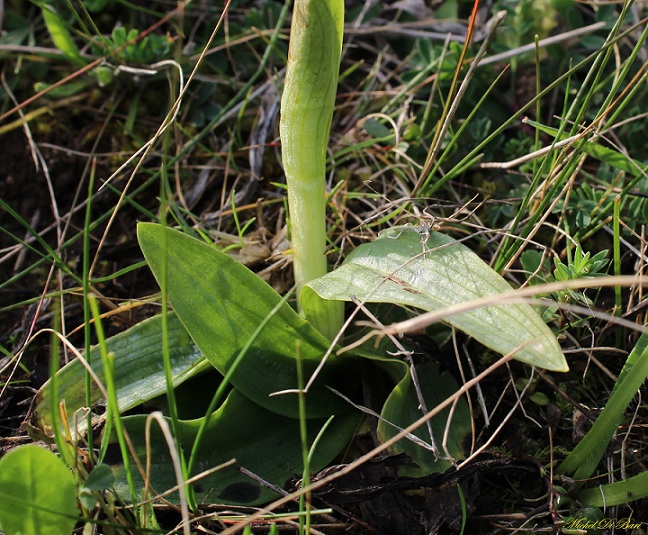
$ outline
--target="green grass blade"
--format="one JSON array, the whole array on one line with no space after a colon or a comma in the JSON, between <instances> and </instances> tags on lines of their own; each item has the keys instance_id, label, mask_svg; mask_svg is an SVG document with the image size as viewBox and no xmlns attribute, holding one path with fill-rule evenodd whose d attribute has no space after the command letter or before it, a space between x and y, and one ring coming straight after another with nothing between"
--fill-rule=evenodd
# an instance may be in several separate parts
<instances>
[{"instance_id":1,"label":"green grass blade","mask_svg":"<svg viewBox=\"0 0 648 535\"><path fill-rule=\"evenodd\" d=\"M57 48L71 61L77 65L83 66L87 63L81 56L80 52L73 40L71 35L67 29L64 21L60 15L56 12L52 6L45 4L41 6L42 10L43 18L52 39Z\"/></svg>"},{"instance_id":2,"label":"green grass blade","mask_svg":"<svg viewBox=\"0 0 648 535\"><path fill-rule=\"evenodd\" d=\"M128 446L125 435L118 404L118 398L115 383L114 364L115 354L107 351L102 323L96 298L94 295L89 295L88 299L93 318L98 341L98 345L104 369L106 382L107 400L107 419L111 422L117 436L118 442L124 461L125 466L128 474L127 479L131 499L133 504L136 504L138 500L138 494L130 470L130 463L128 455Z\"/></svg>"},{"instance_id":3,"label":"green grass blade","mask_svg":"<svg viewBox=\"0 0 648 535\"><path fill-rule=\"evenodd\" d=\"M644 176L648 170L648 165L642 163L627 156L619 151L602 146L595 142L584 140L579 142L578 147L585 153L611 166L626 172L634 176ZM566 139L569 135L556 129L546 126L531 120L524 121L539 130L548 134L559 140Z\"/></svg>"},{"instance_id":4,"label":"green grass blade","mask_svg":"<svg viewBox=\"0 0 648 535\"><path fill-rule=\"evenodd\" d=\"M606 405L587 434L577 445L557 468L558 473L571 475L575 478L581 480L589 478L593 473L606 450L629 404L634 397L648 375L648 335L643 333L628 358Z\"/></svg>"},{"instance_id":5,"label":"green grass blade","mask_svg":"<svg viewBox=\"0 0 648 535\"><path fill-rule=\"evenodd\" d=\"M583 490L575 496L583 503L599 507L611 507L628 503L648 497L648 472L643 472L626 480L600 486Z\"/></svg>"}]
</instances>

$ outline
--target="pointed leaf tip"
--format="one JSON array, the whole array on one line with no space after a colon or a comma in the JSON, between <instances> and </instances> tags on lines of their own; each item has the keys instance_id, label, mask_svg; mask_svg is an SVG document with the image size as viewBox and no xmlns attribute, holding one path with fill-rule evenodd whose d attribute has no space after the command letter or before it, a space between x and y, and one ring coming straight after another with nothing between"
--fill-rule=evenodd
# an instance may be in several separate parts
<instances>
[{"instance_id":1,"label":"pointed leaf tip","mask_svg":"<svg viewBox=\"0 0 648 535\"><path fill-rule=\"evenodd\" d=\"M395 303L404 306L412 306L427 311L437 311L488 296L511 292L511 285L466 246L441 233L432 232L423 251L420 234L415 227L401 229L391 229L371 243L363 244L351 253L340 268L308 284L309 288L323 298L350 301L353 296L365 302ZM487 347L505 355L513 352L517 360L553 371L568 371L568 365L556 338L535 309L530 304L506 304L478 308L445 318L446 322L476 339Z\"/></svg>"}]
</instances>

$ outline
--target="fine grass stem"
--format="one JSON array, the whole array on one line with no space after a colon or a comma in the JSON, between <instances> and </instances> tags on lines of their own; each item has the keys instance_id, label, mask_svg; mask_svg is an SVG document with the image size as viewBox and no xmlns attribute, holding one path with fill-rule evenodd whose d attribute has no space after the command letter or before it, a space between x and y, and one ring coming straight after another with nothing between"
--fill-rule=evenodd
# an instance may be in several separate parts
<instances>
[{"instance_id":1,"label":"fine grass stem","mask_svg":"<svg viewBox=\"0 0 648 535\"><path fill-rule=\"evenodd\" d=\"M467 519L467 507L465 497L461 484L457 484L457 490L461 506L462 517L461 518L461 526L460 535L464 535Z\"/></svg>"},{"instance_id":2,"label":"fine grass stem","mask_svg":"<svg viewBox=\"0 0 648 535\"><path fill-rule=\"evenodd\" d=\"M587 61L593 61L571 104L563 114L558 129L558 133L552 143L552 147L564 134L574 135L579 132L580 126L596 94L600 91L598 85L610 57L613 47L626 32L620 33L621 22L625 12L631 2L626 2L618 19L601 50L591 55L557 79L555 83L579 69ZM550 154L543 160L542 164L534 176L534 184L538 183L549 164L553 169L562 160L565 164L564 169L557 177L553 178L551 187L537 206L521 232L521 238L529 238L536 230L542 214L555 199L555 195L572 175L567 169L577 170L579 166L573 167L574 163L584 154L584 148L587 141L584 137L570 153L564 149L557 158ZM519 253L521 240L506 238L502 245L501 251L494 268L499 271L511 265ZM590 128L598 124L610 110L610 105L624 80L632 61L628 61L615 81L614 86L601 106ZM511 232L516 232L518 224L526 212L524 204L518 212L511 228ZM525 108L545 95L548 87L537 95ZM637 54L637 44L632 53ZM535 189L532 184L530 191Z\"/></svg>"},{"instance_id":3,"label":"fine grass stem","mask_svg":"<svg viewBox=\"0 0 648 535\"><path fill-rule=\"evenodd\" d=\"M184 472L184 464L181 458L181 453L177 450L178 444L161 412L153 412L147 416L145 429L147 454L146 465L146 473L150 475L151 467L151 426L154 419L157 422L165 438L173 464L175 474L178 485L178 492L180 501L182 516L182 526L184 535L190 535L191 531L190 529L188 509L188 500L185 492L187 488L192 488L187 482ZM143 498L146 499L148 495L149 490L150 477L147 477L147 483L143 493ZM150 505L147 502L143 507L143 510ZM150 515L154 514L151 508Z\"/></svg>"},{"instance_id":4,"label":"fine grass stem","mask_svg":"<svg viewBox=\"0 0 648 535\"><path fill-rule=\"evenodd\" d=\"M415 197L420 190L426 187L432 177L437 165L435 165L436 155L453 118L459 103L475 71L480 59L485 53L491 39L504 16L503 11L496 15L495 22L492 27L487 38L480 49L458 91L457 87L459 78L472 38L477 12L479 5L479 0L474 0L466 36L450 87L449 93L435 132L423 169L417 182L412 191L411 196Z\"/></svg>"},{"instance_id":5,"label":"fine grass stem","mask_svg":"<svg viewBox=\"0 0 648 535\"><path fill-rule=\"evenodd\" d=\"M88 302L91 310L101 356L104 368L105 380L105 384L107 392L107 408L108 414L107 419L112 422L122 456L127 481L133 505L133 510L139 526L139 518L136 513L137 509L138 497L135 482L133 477L129 453L129 449L126 441L125 432L120 416L118 404L118 398L115 385L114 376L114 355L106 350L106 342L96 297L93 293L88 296Z\"/></svg>"},{"instance_id":6,"label":"fine grass stem","mask_svg":"<svg viewBox=\"0 0 648 535\"><path fill-rule=\"evenodd\" d=\"M84 342L85 352L89 365L92 366L90 349L91 345L91 311L89 305L88 297L90 293L90 230L92 226L92 203L96 165L96 160L93 160L88 186L88 197L86 205L85 218L83 233L83 275L84 334ZM86 407L92 407L92 379L89 373L86 372L85 385ZM87 421L87 438L88 444L93 444L92 412L88 410ZM88 452L90 461L94 461L94 451L92 447L88 447Z\"/></svg>"},{"instance_id":7,"label":"fine grass stem","mask_svg":"<svg viewBox=\"0 0 648 535\"><path fill-rule=\"evenodd\" d=\"M621 275L621 255L620 246L621 242L620 237L620 219L621 197L617 196L614 200L613 229L613 253L614 275L617 276ZM622 315L622 301L621 286L615 286L615 309L617 317ZM620 346L621 340L617 336L617 345ZM621 335L621 332L617 330L617 335Z\"/></svg>"},{"instance_id":8,"label":"fine grass stem","mask_svg":"<svg viewBox=\"0 0 648 535\"><path fill-rule=\"evenodd\" d=\"M534 41L535 45L535 51L536 84L535 88L536 96L540 95L541 91L541 64L540 57L539 38L536 33ZM534 151L540 150L541 139L540 138L540 130L536 128L534 142ZM536 98L536 106L535 115L537 120L540 120L541 114L541 106L542 98ZM533 159L533 176L537 176L538 166L538 159Z\"/></svg>"},{"instance_id":9,"label":"fine grass stem","mask_svg":"<svg viewBox=\"0 0 648 535\"><path fill-rule=\"evenodd\" d=\"M163 251L161 265L162 272L160 277L161 297L162 354L165 377L167 398L172 431L175 438L175 447L178 452L184 480L188 479L188 469L181 446L178 439L179 433L179 418L173 381L173 374L171 361L168 331L168 320L169 308L167 286L167 275L168 265L166 252L167 248L166 218L168 206L167 202L169 186L168 175L168 158L171 135L170 129L166 129L163 136L162 164L160 168L160 210L162 227L161 238L161 251ZM185 491L192 510L197 508L192 486L185 484L184 493Z\"/></svg>"},{"instance_id":10,"label":"fine grass stem","mask_svg":"<svg viewBox=\"0 0 648 535\"><path fill-rule=\"evenodd\" d=\"M297 339L295 345L298 387L299 418L300 434L302 449L303 470L302 477L302 486L308 488L310 485L310 461L307 431L307 420L304 387L303 366L301 348L301 340ZM311 515L311 498L310 491L300 496L300 511L305 511L305 515L301 516L299 520L300 528L300 533L306 535L310 533Z\"/></svg>"}]
</instances>

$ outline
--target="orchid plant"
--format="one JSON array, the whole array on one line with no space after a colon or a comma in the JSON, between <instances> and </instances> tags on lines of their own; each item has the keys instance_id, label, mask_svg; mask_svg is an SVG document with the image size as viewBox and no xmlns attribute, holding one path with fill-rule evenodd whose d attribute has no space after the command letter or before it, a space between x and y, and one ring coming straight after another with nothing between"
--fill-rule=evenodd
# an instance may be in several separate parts
<instances>
[{"instance_id":1,"label":"orchid plant","mask_svg":"<svg viewBox=\"0 0 648 535\"><path fill-rule=\"evenodd\" d=\"M152 493L181 488L166 499L185 500L195 508L203 499L238 505L258 505L277 495L259 480L281 486L305 468L301 451L309 449L310 470L320 470L338 456L355 434L362 412L358 410L361 368L368 363L388 377L392 389L379 412L377 438L386 444L420 419L421 425L395 442L391 449L409 454L423 472L441 471L465 456L464 439L471 429L467 403L458 395L455 404L431 418L427 412L460 391L456 382L433 362L414 367L397 338L384 337L364 343L340 353L345 303L355 302L354 315L367 303L388 303L425 310L416 330L441 320L471 336L496 352L548 370L567 371L567 364L555 336L530 303L499 301L514 296L513 288L466 246L439 232L414 227L391 229L350 253L338 269L328 272L326 221L327 194L325 184L327 146L334 109L343 36L344 0L295 0L289 54L282 97L280 130L288 199L297 309L258 277L208 241L160 224L143 223L137 228L140 247L172 309L111 338L62 369L56 376L57 390L45 386L36 411L42 426L55 425L52 415L60 399L65 399L69 419L60 430L73 442L86 431L86 419L73 417L78 410L95 410L93 424L119 419L128 438L128 447L139 463L117 462L115 488L122 498L138 503ZM150 428L147 415L119 415L144 403L155 405L172 388L177 409L168 412L179 455L172 455L162 432ZM84 393L84 361L90 360L95 383L111 382L118 403L102 416L95 409L107 405L101 388L94 389L89 404ZM183 418L183 404L192 402L197 384L211 397L200 417ZM106 462L109 442L125 438L105 432L98 460ZM380 334L400 334L413 328L407 323L385 327ZM239 467L258 475L252 480ZM99 358L101 353L112 355L110 360ZM171 469L180 461L182 471Z\"/></svg>"}]
</instances>

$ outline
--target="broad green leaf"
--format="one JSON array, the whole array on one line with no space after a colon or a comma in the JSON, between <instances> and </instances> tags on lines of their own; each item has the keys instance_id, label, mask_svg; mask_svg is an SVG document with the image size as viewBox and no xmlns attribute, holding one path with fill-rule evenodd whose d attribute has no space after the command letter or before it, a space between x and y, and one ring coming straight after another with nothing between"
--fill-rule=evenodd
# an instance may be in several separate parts
<instances>
[{"instance_id":1,"label":"broad green leaf","mask_svg":"<svg viewBox=\"0 0 648 535\"><path fill-rule=\"evenodd\" d=\"M378 439L382 442L388 440L419 419L424 415L408 364L399 358L390 356L384 338L380 350L369 349L365 346L358 350L361 356L370 360L396 383L383 406L377 428ZM428 424L424 424L412 433L423 442L417 442L410 437L402 439L390 449L395 452L404 452L416 463L417 467L405 466L401 467L402 475L420 476L427 473L444 471L452 464L451 460L438 459L430 448L432 444ZM453 377L447 372L440 372L437 363L416 364L416 374L427 411L433 410L437 405L456 393L459 387ZM452 457L457 460L464 459L463 441L471 430L470 414L465 399L461 398L456 404L448 431L446 448ZM442 445L450 408L446 408L430 420L430 425L436 445L441 454L446 455Z\"/></svg>"},{"instance_id":2,"label":"broad green leaf","mask_svg":"<svg viewBox=\"0 0 648 535\"><path fill-rule=\"evenodd\" d=\"M220 408L210 416L207 430L197 454L196 475L235 458L234 464L204 477L193 485L198 502L258 506L279 496L239 471L239 466L284 489L292 479L301 477L302 469L301 445L298 420L270 412L233 390ZM317 445L311 466L312 470L320 470L345 448L356 430L359 415L352 413L336 416ZM177 485L166 443L154 422L151 442L152 452L151 479L153 490L160 493ZM122 419L144 466L145 464L145 416L135 416ZM188 456L201 421L201 420L179 421L178 431L180 443ZM130 499L123 466L117 467L118 479L115 490L126 500ZM322 419L310 419L307 424L310 444L326 421ZM142 478L134 472L138 485L142 488ZM169 499L177 499L177 494Z\"/></svg>"},{"instance_id":3,"label":"broad green leaf","mask_svg":"<svg viewBox=\"0 0 648 535\"><path fill-rule=\"evenodd\" d=\"M98 464L91 471L83 485L87 490L96 491L105 490L109 488L113 485L115 478L114 472L111 467L105 464Z\"/></svg>"},{"instance_id":4,"label":"broad green leaf","mask_svg":"<svg viewBox=\"0 0 648 535\"><path fill-rule=\"evenodd\" d=\"M511 286L466 246L441 233L432 231L423 251L420 235L414 227L390 229L373 242L362 245L352 252L341 267L319 279L311 281L302 293L302 305L308 308L309 290L326 299L350 301L353 297L368 302L391 303L433 311L485 297L512 291ZM516 350L515 358L532 365L556 371L566 371L568 367L556 338L532 306L525 304L509 304L479 308L449 317L445 321L496 351L506 354Z\"/></svg>"},{"instance_id":5,"label":"broad green leaf","mask_svg":"<svg viewBox=\"0 0 648 535\"><path fill-rule=\"evenodd\" d=\"M25 445L10 451L0 461L0 528L8 535L21 533L25 535L62 535L71 534L79 515L76 502L76 486L74 477L62 461L53 452L34 445Z\"/></svg>"},{"instance_id":6,"label":"broad green leaf","mask_svg":"<svg viewBox=\"0 0 648 535\"><path fill-rule=\"evenodd\" d=\"M167 262L166 285L169 298L174 310L197 345L215 368L224 375L249 340L254 338L250 347L233 374L231 382L237 390L261 406L280 414L294 417L298 415L297 397L292 394L270 396L275 392L297 388L295 349L296 340L301 340L301 354L305 379L309 378L328 349L329 341L285 303L280 307L281 297L268 285L248 269L216 248L177 231L153 224L139 224L138 238L147 261L157 280L161 283L163 258ZM345 367L353 359L331 356L306 397L308 417L324 417L333 413L346 411L350 408L323 385L329 384L342 391L357 388L359 382ZM266 326L254 337L258 326L268 318ZM164 238L166 245L166 255L162 252L161 243Z\"/></svg>"},{"instance_id":7,"label":"broad green leaf","mask_svg":"<svg viewBox=\"0 0 648 535\"><path fill-rule=\"evenodd\" d=\"M120 410L125 411L166 392L166 383L162 355L162 342L163 338L161 316L155 316L121 333L110 338L106 342L108 351L114 353L115 380ZM168 314L168 339L173 381L176 386L211 367L195 345L182 325L175 315ZM80 361L74 360L61 369L57 375L59 400L65 400L68 416L72 420L76 411L86 406L85 391L85 378L86 370ZM49 380L40 390L37 396L36 415L40 426L51 426L51 388ZM90 359L93 369L103 384L105 379L99 348L95 347L90 350ZM100 391L95 385L92 398L93 406L106 404ZM80 432L86 429L86 418L77 418L76 427Z\"/></svg>"},{"instance_id":8,"label":"broad green leaf","mask_svg":"<svg viewBox=\"0 0 648 535\"><path fill-rule=\"evenodd\" d=\"M589 141L583 141L578 144L583 152L613 167L629 173L634 176L638 177L645 173L648 169L647 165L631 158L616 150L605 147L597 143ZM555 137L559 137L561 141L569 136L566 132L559 135L560 131L554 128L546 126L531 120L527 120L526 122L539 130Z\"/></svg>"},{"instance_id":9,"label":"broad green leaf","mask_svg":"<svg viewBox=\"0 0 648 535\"><path fill-rule=\"evenodd\" d=\"M385 403L381 413L383 419L378 424L378 437L383 442L391 438L423 416L420 402L409 370L391 393ZM415 367L418 381L427 410L433 410L437 405L456 393L459 388L455 381L449 373L439 371L437 363L426 363ZM417 474L435 472L440 472L452 466L452 460L437 459L433 451L427 447L432 447L432 441L427 424L423 424L413 434L420 438L427 446L408 439L402 439L391 449L396 452L404 452L418 465ZM460 460L465 457L462 442L471 430L471 421L468 407L464 398L460 398L452 414L452 419L449 425L446 446L447 451L453 459ZM429 421L434 441L441 455L445 457L445 451L442 445L450 410L449 406Z\"/></svg>"},{"instance_id":10,"label":"broad green leaf","mask_svg":"<svg viewBox=\"0 0 648 535\"><path fill-rule=\"evenodd\" d=\"M586 480L592 475L604 454L612 438L616 432L630 403L648 376L648 336L644 332L628 357L609 398L603 410L599 415L589 431L557 468L558 473L572 475L575 479ZM644 493L648 485L644 484Z\"/></svg>"}]
</instances>

